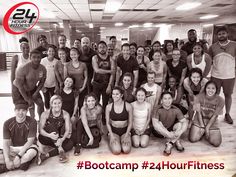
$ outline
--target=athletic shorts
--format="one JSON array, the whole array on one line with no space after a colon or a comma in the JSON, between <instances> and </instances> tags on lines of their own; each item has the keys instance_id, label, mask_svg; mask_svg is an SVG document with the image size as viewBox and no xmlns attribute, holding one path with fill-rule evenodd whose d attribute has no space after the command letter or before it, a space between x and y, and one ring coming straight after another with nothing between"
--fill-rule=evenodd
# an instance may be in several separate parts
<instances>
[{"instance_id":1,"label":"athletic shorts","mask_svg":"<svg viewBox=\"0 0 236 177\"><path fill-rule=\"evenodd\" d=\"M233 92L235 80L235 78L229 79L221 79L213 77L211 77L211 80L215 82L216 83L218 88L217 93L219 94L222 86L223 89L224 94L232 94Z\"/></svg>"},{"instance_id":2,"label":"athletic shorts","mask_svg":"<svg viewBox=\"0 0 236 177\"><path fill-rule=\"evenodd\" d=\"M151 128L147 128L142 135L146 135L150 136L151 132ZM131 129L131 136L137 135L134 129Z\"/></svg>"},{"instance_id":3,"label":"athletic shorts","mask_svg":"<svg viewBox=\"0 0 236 177\"><path fill-rule=\"evenodd\" d=\"M19 90L16 86L12 85L12 95L13 103L16 104L27 104L29 103L25 100L24 99ZM37 89L37 87L31 91L28 91L26 92L27 96L32 97L32 96ZM43 100L42 99L42 98L40 94L38 94L37 98L37 100L39 99ZM36 101L36 100L32 100L35 101Z\"/></svg>"}]
</instances>

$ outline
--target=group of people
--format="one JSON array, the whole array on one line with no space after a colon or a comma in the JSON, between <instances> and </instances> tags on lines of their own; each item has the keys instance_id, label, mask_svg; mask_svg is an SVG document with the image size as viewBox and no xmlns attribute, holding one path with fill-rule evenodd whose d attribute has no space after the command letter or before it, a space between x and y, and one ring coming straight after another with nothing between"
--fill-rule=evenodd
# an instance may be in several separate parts
<instances>
[{"instance_id":1,"label":"group of people","mask_svg":"<svg viewBox=\"0 0 236 177\"><path fill-rule=\"evenodd\" d=\"M188 31L188 41L180 48L173 42L168 41L162 50L160 41L153 42L152 46L139 46L135 43L123 44L120 50L116 45L116 37L111 35L109 44L101 40L97 45L97 52L90 47L90 41L88 37L76 39L72 48L66 47L66 36L61 34L58 38L58 46L48 44L46 36L42 35L38 36L39 47L30 51L28 39L24 37L19 40L22 53L13 57L11 71L12 96L15 107L15 116L6 121L3 128L3 150L0 155L0 173L10 170L17 169L27 170L32 161L36 158L39 165L49 157L59 156L59 162L65 162L69 159L65 153L74 147L74 155L80 155L80 148L98 148L103 135L108 137L108 144L112 154L130 153L132 146L136 148L141 147L146 148L149 143L150 135L167 140L163 154L169 156L173 147L183 153L184 147L181 142L181 137L185 132L190 142L197 142L204 136L209 143L216 147L220 145L222 140L221 133L216 120L225 106L226 110L225 119L229 124L233 123L230 113L235 76L235 65L236 43L228 39L228 33L226 27L221 27L217 32L218 41L209 47L203 42L197 42L197 36L196 31L192 29ZM38 124L35 118L35 103L37 107L37 111L39 118ZM222 86L225 100L219 94ZM29 109L29 116L26 115Z\"/></svg>"}]
</instances>

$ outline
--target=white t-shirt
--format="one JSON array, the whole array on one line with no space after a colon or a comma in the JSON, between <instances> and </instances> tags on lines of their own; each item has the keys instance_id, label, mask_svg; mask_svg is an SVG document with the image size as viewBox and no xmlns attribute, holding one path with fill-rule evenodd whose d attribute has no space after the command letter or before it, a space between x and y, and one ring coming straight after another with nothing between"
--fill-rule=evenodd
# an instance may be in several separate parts
<instances>
[{"instance_id":1,"label":"white t-shirt","mask_svg":"<svg viewBox=\"0 0 236 177\"><path fill-rule=\"evenodd\" d=\"M44 86L44 87L51 88L56 86L56 80L55 73L54 69L56 64L58 60L54 58L52 61L49 61L47 57L46 57L41 60L41 64L45 67L47 71L46 80Z\"/></svg>"}]
</instances>

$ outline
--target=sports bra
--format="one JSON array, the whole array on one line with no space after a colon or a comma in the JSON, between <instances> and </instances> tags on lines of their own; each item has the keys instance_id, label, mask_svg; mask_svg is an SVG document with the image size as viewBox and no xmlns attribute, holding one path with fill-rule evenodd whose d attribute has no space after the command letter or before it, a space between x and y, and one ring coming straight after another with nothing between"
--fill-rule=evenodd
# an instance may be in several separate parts
<instances>
[{"instance_id":1,"label":"sports bra","mask_svg":"<svg viewBox=\"0 0 236 177\"><path fill-rule=\"evenodd\" d=\"M112 108L110 112L110 119L113 121L127 121L129 117L128 111L127 111L125 102L124 100L124 104L123 111L120 113L116 113L114 109L114 103L112 104Z\"/></svg>"}]
</instances>

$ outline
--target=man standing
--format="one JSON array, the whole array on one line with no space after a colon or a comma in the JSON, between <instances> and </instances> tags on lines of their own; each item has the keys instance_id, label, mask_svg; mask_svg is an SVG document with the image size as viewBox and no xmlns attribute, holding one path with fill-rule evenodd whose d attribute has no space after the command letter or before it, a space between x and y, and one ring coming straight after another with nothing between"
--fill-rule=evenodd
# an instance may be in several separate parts
<instances>
[{"instance_id":1,"label":"man standing","mask_svg":"<svg viewBox=\"0 0 236 177\"><path fill-rule=\"evenodd\" d=\"M13 117L5 121L3 128L3 154L0 154L0 174L10 170L18 169L24 170L24 171L28 169L32 161L36 156L38 152L37 146L34 144L36 136L37 130L37 124L36 120L31 118L31 117L26 116L28 105L26 104L16 104L15 107L15 117Z\"/></svg>"},{"instance_id":2,"label":"man standing","mask_svg":"<svg viewBox=\"0 0 236 177\"><path fill-rule=\"evenodd\" d=\"M40 51L41 53L41 58L43 58L47 56L48 45L47 38L45 35L39 35L37 39L37 40L40 45L41 46L39 46L36 48L34 49Z\"/></svg>"},{"instance_id":3,"label":"man standing","mask_svg":"<svg viewBox=\"0 0 236 177\"><path fill-rule=\"evenodd\" d=\"M30 56L31 62L30 62L19 68L16 74L15 80L13 82L12 90L12 94L13 102L15 105L21 103L28 104L30 111L31 118L35 118L34 111L34 104L35 102L38 106L38 114L40 118L41 114L44 110L44 104L42 100L41 96L39 92L42 88L45 82L46 78L46 68L42 65L40 64L41 60L41 52L37 51L38 50L34 50L30 52Z\"/></svg>"},{"instance_id":4,"label":"man standing","mask_svg":"<svg viewBox=\"0 0 236 177\"><path fill-rule=\"evenodd\" d=\"M82 54L79 59L81 61L85 63L87 67L88 71L88 78L87 85L88 93L92 91L92 87L91 82L93 75L92 58L93 56L97 54L91 47L90 49L90 39L87 37L83 37L81 40L81 46Z\"/></svg>"},{"instance_id":5,"label":"man standing","mask_svg":"<svg viewBox=\"0 0 236 177\"><path fill-rule=\"evenodd\" d=\"M114 51L113 52L115 53L112 53L116 56L118 56L121 52L121 51L117 46L117 41L116 36L111 36L109 40L110 40L110 42L113 46Z\"/></svg>"},{"instance_id":6,"label":"man standing","mask_svg":"<svg viewBox=\"0 0 236 177\"><path fill-rule=\"evenodd\" d=\"M94 72L93 79L92 78L93 91L96 95L98 99L99 102L101 94L102 96L102 100L103 110L105 114L105 110L107 103L108 105L109 96L110 96L113 85L115 69L114 66L114 60L108 55L107 50L107 45L104 41L100 41L98 44L98 54L92 57L92 64ZM104 118L104 124L105 122L105 116Z\"/></svg>"},{"instance_id":7,"label":"man standing","mask_svg":"<svg viewBox=\"0 0 236 177\"><path fill-rule=\"evenodd\" d=\"M65 35L63 34L62 34L58 36L58 48L60 49L64 49L66 52L66 62L69 62L71 60L70 55L70 48L66 47L66 40L67 40Z\"/></svg>"},{"instance_id":8,"label":"man standing","mask_svg":"<svg viewBox=\"0 0 236 177\"><path fill-rule=\"evenodd\" d=\"M218 42L215 43L210 47L209 52L210 55L213 59L212 74L211 72L212 77L211 79L216 82L218 87L218 91L216 92L220 93L220 89L222 86L225 98L225 106L226 112L225 117L225 121L230 124L233 124L233 121L229 113L230 113L231 106L232 102L232 96L231 96L233 92L235 80L235 66L236 46L236 42L228 40L228 33L226 27L222 27L218 29L217 34Z\"/></svg>"},{"instance_id":9,"label":"man standing","mask_svg":"<svg viewBox=\"0 0 236 177\"><path fill-rule=\"evenodd\" d=\"M122 54L118 56L117 61L117 68L116 77L116 81L115 85L118 85L121 80L121 79L126 72L132 73L134 77L133 76L134 80L133 86L134 86L133 94L136 89L137 84L138 80L138 74L139 66L136 59L131 56L130 55L130 47L128 43L126 43L122 45Z\"/></svg>"},{"instance_id":10,"label":"man standing","mask_svg":"<svg viewBox=\"0 0 236 177\"><path fill-rule=\"evenodd\" d=\"M197 41L197 33L195 29L190 29L188 32L188 42L187 42L182 46L181 50L185 51L188 54L186 55L191 55L189 54L193 53L193 48ZM203 47L203 50L206 52L208 49L207 42L205 40L201 40L198 42L201 42Z\"/></svg>"}]
</instances>

